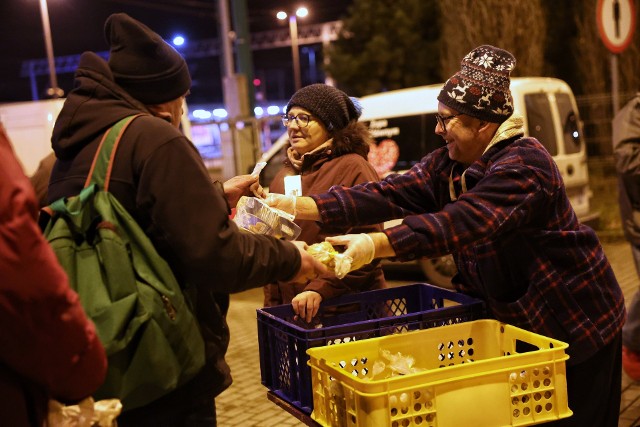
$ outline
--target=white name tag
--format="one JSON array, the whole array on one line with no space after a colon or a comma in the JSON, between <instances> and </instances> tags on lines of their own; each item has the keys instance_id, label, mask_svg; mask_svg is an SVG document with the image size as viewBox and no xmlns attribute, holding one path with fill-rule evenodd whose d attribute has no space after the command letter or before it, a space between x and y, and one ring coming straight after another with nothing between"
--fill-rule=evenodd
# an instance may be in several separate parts
<instances>
[{"instance_id":1,"label":"white name tag","mask_svg":"<svg viewBox=\"0 0 640 427\"><path fill-rule=\"evenodd\" d=\"M295 175L293 176L288 176L284 177L284 181L285 195L294 196L302 196L301 179L301 175Z\"/></svg>"}]
</instances>

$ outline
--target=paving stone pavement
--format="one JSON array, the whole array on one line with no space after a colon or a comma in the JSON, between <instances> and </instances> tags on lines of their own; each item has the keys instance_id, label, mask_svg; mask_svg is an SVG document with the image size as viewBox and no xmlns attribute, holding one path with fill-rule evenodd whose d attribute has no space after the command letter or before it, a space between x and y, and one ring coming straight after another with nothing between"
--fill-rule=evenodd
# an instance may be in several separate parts
<instances>
[{"instance_id":1,"label":"paving stone pavement","mask_svg":"<svg viewBox=\"0 0 640 427\"><path fill-rule=\"evenodd\" d=\"M267 389L261 384L257 332L256 309L262 306L262 289L256 289L232 295L228 321L231 332L231 342L227 357L234 380L233 385L216 399L219 427L241 426L246 427L295 427L305 425L272 402L267 399ZM634 268L629 247L625 241L615 240L611 242L602 242L605 250L628 301L638 289L639 281ZM619 427L640 427L640 383L634 383L623 373L623 393L620 411Z\"/></svg>"}]
</instances>

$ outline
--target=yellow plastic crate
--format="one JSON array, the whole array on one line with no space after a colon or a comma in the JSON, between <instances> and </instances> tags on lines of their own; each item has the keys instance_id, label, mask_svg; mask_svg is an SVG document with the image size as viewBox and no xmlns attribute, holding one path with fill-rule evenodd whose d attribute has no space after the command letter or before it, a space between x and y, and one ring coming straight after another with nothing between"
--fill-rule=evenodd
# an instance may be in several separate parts
<instances>
[{"instance_id":1,"label":"yellow plastic crate","mask_svg":"<svg viewBox=\"0 0 640 427\"><path fill-rule=\"evenodd\" d=\"M347 343L336 346L323 346L309 349L314 410L311 417L323 426L358 427L382 426L401 427L454 427L463 426L486 427L532 425L571 416L573 412L568 408L565 363L568 358L565 343L493 320L479 320L429 329ZM375 360L382 360L381 349L415 358L414 367L426 369L416 373L383 379L371 379Z\"/></svg>"}]
</instances>

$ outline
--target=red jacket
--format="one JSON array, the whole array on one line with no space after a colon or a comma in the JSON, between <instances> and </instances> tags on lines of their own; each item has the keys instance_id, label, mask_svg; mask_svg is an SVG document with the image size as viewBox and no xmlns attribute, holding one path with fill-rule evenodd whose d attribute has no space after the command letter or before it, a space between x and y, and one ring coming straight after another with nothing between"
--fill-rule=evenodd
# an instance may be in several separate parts
<instances>
[{"instance_id":1,"label":"red jacket","mask_svg":"<svg viewBox=\"0 0 640 427\"><path fill-rule=\"evenodd\" d=\"M65 402L74 402L92 394L104 380L107 362L104 350L96 334L93 323L86 317L77 295L69 286L67 278L37 225L38 207L32 187L17 161L3 127L0 123L0 397L0 417L3 425L20 426L41 426L49 397Z\"/></svg>"}]
</instances>

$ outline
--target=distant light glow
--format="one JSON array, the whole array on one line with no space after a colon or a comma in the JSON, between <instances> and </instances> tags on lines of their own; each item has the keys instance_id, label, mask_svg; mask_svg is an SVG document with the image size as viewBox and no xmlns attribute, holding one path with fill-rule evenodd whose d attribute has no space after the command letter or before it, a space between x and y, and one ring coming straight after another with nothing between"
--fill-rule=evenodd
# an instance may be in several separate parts
<instances>
[{"instance_id":1,"label":"distant light glow","mask_svg":"<svg viewBox=\"0 0 640 427\"><path fill-rule=\"evenodd\" d=\"M218 108L213 110L213 115L218 118L226 118L228 115L227 111L224 109L222 108Z\"/></svg>"},{"instance_id":2,"label":"distant light glow","mask_svg":"<svg viewBox=\"0 0 640 427\"><path fill-rule=\"evenodd\" d=\"M256 86L260 86L261 82L262 81L258 78L254 78L253 81L253 85Z\"/></svg>"},{"instance_id":3,"label":"distant light glow","mask_svg":"<svg viewBox=\"0 0 640 427\"><path fill-rule=\"evenodd\" d=\"M307 8L305 7L301 7L296 10L296 15L301 18L303 18L307 16L309 12Z\"/></svg>"},{"instance_id":4,"label":"distant light glow","mask_svg":"<svg viewBox=\"0 0 640 427\"><path fill-rule=\"evenodd\" d=\"M283 20L287 18L288 17L287 13L283 11L279 11L278 13L277 11L276 17L281 20Z\"/></svg>"},{"instance_id":5,"label":"distant light glow","mask_svg":"<svg viewBox=\"0 0 640 427\"><path fill-rule=\"evenodd\" d=\"M204 110L199 108L199 109L193 111L193 116L197 119L205 120L211 118L211 111L207 110Z\"/></svg>"},{"instance_id":6,"label":"distant light glow","mask_svg":"<svg viewBox=\"0 0 640 427\"><path fill-rule=\"evenodd\" d=\"M574 131L573 133L573 137L576 138L578 138L579 134L578 131Z\"/></svg>"},{"instance_id":7,"label":"distant light glow","mask_svg":"<svg viewBox=\"0 0 640 427\"><path fill-rule=\"evenodd\" d=\"M245 123L243 121L240 121L236 122L236 126L235 124L236 129L241 130L245 128Z\"/></svg>"},{"instance_id":8,"label":"distant light glow","mask_svg":"<svg viewBox=\"0 0 640 427\"><path fill-rule=\"evenodd\" d=\"M223 132L225 132L229 130L229 124L225 122L220 124L220 130Z\"/></svg>"},{"instance_id":9,"label":"distant light glow","mask_svg":"<svg viewBox=\"0 0 640 427\"><path fill-rule=\"evenodd\" d=\"M178 35L173 38L173 42L174 46L180 46L184 45L185 41L185 38L182 36Z\"/></svg>"},{"instance_id":10,"label":"distant light glow","mask_svg":"<svg viewBox=\"0 0 640 427\"><path fill-rule=\"evenodd\" d=\"M254 114L259 117L260 115L261 117L264 113L264 109L263 108L258 106L254 108Z\"/></svg>"},{"instance_id":11,"label":"distant light glow","mask_svg":"<svg viewBox=\"0 0 640 427\"><path fill-rule=\"evenodd\" d=\"M52 113L48 113L47 120L48 122L52 122L53 120L53 115Z\"/></svg>"},{"instance_id":12,"label":"distant light glow","mask_svg":"<svg viewBox=\"0 0 640 427\"><path fill-rule=\"evenodd\" d=\"M267 108L267 113L270 115L275 115L279 113L280 111L280 107L276 106L270 106L268 107Z\"/></svg>"}]
</instances>

